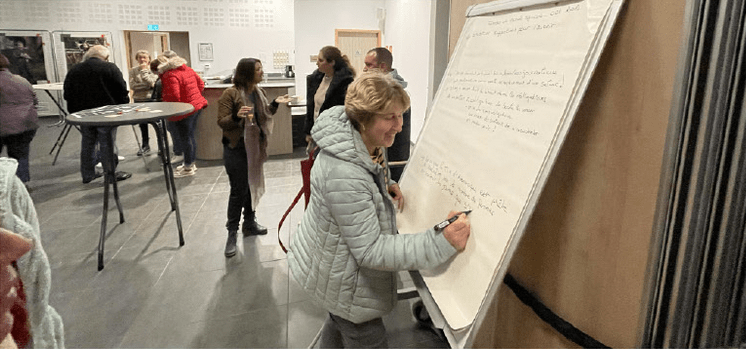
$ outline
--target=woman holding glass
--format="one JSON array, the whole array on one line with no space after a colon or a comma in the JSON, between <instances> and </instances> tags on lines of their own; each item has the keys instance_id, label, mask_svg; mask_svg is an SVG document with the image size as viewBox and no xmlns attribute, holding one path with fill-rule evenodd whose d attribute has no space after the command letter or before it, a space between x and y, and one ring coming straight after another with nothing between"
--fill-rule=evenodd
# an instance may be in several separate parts
<instances>
[{"instance_id":1,"label":"woman holding glass","mask_svg":"<svg viewBox=\"0 0 746 349\"><path fill-rule=\"evenodd\" d=\"M236 254L237 233L240 220L243 214L242 232L245 236L266 234L268 230L257 222L255 212L260 198L264 192L264 182L263 165L267 158L266 147L273 128L273 116L281 103L288 103L290 100L287 95L278 97L269 104L265 91L257 85L263 80L262 62L254 58L243 58L238 62L233 79L233 85L225 90L218 101L218 125L224 130L222 139L224 166L229 178L230 188L226 226L228 233L224 256L231 257Z\"/></svg>"}]
</instances>

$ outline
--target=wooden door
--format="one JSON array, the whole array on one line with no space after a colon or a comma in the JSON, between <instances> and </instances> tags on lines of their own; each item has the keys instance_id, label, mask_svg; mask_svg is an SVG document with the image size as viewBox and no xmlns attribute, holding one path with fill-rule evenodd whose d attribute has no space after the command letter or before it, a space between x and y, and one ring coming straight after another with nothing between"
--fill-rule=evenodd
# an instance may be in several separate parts
<instances>
[{"instance_id":1,"label":"wooden door","mask_svg":"<svg viewBox=\"0 0 746 349\"><path fill-rule=\"evenodd\" d=\"M130 67L136 65L134 55L138 50L143 49L147 50L153 59L163 52L170 49L170 40L168 32L150 32L128 31L124 31L127 54L127 66Z\"/></svg>"},{"instance_id":2,"label":"wooden door","mask_svg":"<svg viewBox=\"0 0 746 349\"><path fill-rule=\"evenodd\" d=\"M347 55L351 63L357 74L361 73L364 66L364 58L366 54L370 49L381 46L381 35L380 30L365 30L343 29L337 29L335 32L335 44L340 50L343 55Z\"/></svg>"}]
</instances>

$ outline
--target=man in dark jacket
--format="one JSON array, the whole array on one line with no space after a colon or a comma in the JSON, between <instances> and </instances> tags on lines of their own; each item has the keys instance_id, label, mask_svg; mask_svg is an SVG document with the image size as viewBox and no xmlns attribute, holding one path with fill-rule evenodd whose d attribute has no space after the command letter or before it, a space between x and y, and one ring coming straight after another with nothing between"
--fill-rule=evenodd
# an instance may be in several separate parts
<instances>
[{"instance_id":1,"label":"man in dark jacket","mask_svg":"<svg viewBox=\"0 0 746 349\"><path fill-rule=\"evenodd\" d=\"M365 68L363 68L364 72L371 70L377 70L390 75L405 89L408 84L398 73L396 69L392 67L393 58L391 53L386 47L378 47L368 51L364 59ZM411 107L403 113L403 120L402 131L396 134L394 144L387 149L387 157L389 162L405 162L409 159L411 139ZM391 179L398 182L403 171L403 166L391 166Z\"/></svg>"},{"instance_id":2,"label":"man in dark jacket","mask_svg":"<svg viewBox=\"0 0 746 349\"><path fill-rule=\"evenodd\" d=\"M113 63L107 62L109 55L109 50L104 45L94 45L85 54L82 62L73 66L67 74L64 83L64 97L67 102L69 112L73 113L88 109L109 105L123 104L129 102L128 90L122 74L118 67ZM116 141L116 127L95 127L81 126L80 130L82 135L80 161L80 166L83 183L88 183L103 174L95 172L95 164L100 161L106 171L113 162L115 168L117 163L116 147L114 147L114 159L109 159L110 152L106 140L107 133L111 133L113 145ZM129 178L132 174L120 171L116 173L116 180L123 180ZM95 151L96 144L100 145L98 157Z\"/></svg>"}]
</instances>

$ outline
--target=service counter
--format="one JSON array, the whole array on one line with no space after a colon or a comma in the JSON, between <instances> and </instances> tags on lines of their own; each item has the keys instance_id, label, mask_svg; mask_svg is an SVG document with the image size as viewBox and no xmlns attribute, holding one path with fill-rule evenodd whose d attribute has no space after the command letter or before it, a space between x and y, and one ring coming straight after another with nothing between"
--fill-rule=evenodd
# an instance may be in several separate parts
<instances>
[{"instance_id":1,"label":"service counter","mask_svg":"<svg viewBox=\"0 0 746 349\"><path fill-rule=\"evenodd\" d=\"M222 159L223 146L221 141L223 132L217 124L218 101L224 90L233 84L213 83L208 82L203 93L209 104L197 121L195 136L197 147L196 158L202 160L217 160ZM267 147L268 155L288 154L293 152L292 125L292 118L290 109L285 103L280 105L274 117L274 128ZM278 96L288 94L293 96L295 88L294 79L267 80L259 84L267 94L268 101L272 101Z\"/></svg>"}]
</instances>

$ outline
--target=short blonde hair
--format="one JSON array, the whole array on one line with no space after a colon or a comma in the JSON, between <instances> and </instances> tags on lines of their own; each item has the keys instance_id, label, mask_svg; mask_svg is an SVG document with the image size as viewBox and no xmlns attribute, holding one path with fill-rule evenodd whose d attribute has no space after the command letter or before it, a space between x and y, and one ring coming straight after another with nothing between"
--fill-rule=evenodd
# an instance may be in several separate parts
<instances>
[{"instance_id":1,"label":"short blonde hair","mask_svg":"<svg viewBox=\"0 0 746 349\"><path fill-rule=\"evenodd\" d=\"M371 71L362 74L359 78L349 85L345 100L345 112L355 128L359 131L361 125L368 125L373 122L374 117L387 109L394 103L398 103L406 111L410 105L410 99L407 93L401 85L388 74L375 71Z\"/></svg>"},{"instance_id":2,"label":"short blonde hair","mask_svg":"<svg viewBox=\"0 0 746 349\"><path fill-rule=\"evenodd\" d=\"M146 56L150 62L151 58L151 57L148 51L146 50L138 50L135 55L135 59L137 60L140 56Z\"/></svg>"},{"instance_id":3,"label":"short blonde hair","mask_svg":"<svg viewBox=\"0 0 746 349\"><path fill-rule=\"evenodd\" d=\"M157 70L160 74L160 70L164 67L165 67L168 62L169 62L169 58L163 55L159 56L153 61L156 62L157 62ZM151 70L153 65L151 61Z\"/></svg>"}]
</instances>

